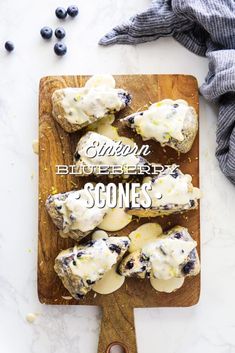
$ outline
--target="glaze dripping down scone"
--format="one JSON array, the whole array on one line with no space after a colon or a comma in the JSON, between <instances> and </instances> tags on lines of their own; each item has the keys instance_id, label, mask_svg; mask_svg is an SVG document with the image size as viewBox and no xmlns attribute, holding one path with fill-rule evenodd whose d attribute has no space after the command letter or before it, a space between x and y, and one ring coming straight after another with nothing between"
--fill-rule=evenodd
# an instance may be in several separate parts
<instances>
[{"instance_id":1,"label":"glaze dripping down scone","mask_svg":"<svg viewBox=\"0 0 235 353\"><path fill-rule=\"evenodd\" d=\"M200 270L200 263L198 254L196 249L197 243L194 241L186 228L179 226L175 226L169 231L165 233L154 241L145 245L143 248L130 254L123 259L119 267L119 273L126 277L134 277L141 278L150 277L162 280L168 280L172 278L180 278L188 276L194 276L198 274Z\"/></svg>"},{"instance_id":2,"label":"glaze dripping down scone","mask_svg":"<svg viewBox=\"0 0 235 353\"><path fill-rule=\"evenodd\" d=\"M65 287L75 299L82 299L92 288L123 256L129 247L130 241L127 237L110 237L108 238L103 238L96 240L92 240L84 245L78 246L63 251L56 257L54 269L63 283Z\"/></svg>"},{"instance_id":3,"label":"glaze dripping down scone","mask_svg":"<svg viewBox=\"0 0 235 353\"><path fill-rule=\"evenodd\" d=\"M77 131L112 113L118 112L130 104L131 100L131 95L126 91L120 88L115 88L115 82L112 76L108 75L98 75L90 78L87 82L84 87L69 87L55 90L52 96L52 112L53 116L63 129L69 133Z\"/></svg>"},{"instance_id":4,"label":"glaze dripping down scone","mask_svg":"<svg viewBox=\"0 0 235 353\"><path fill-rule=\"evenodd\" d=\"M124 174L125 170L125 166L132 166L136 167L141 166L148 164L147 160L141 156L137 156L135 152L123 155L113 152L110 156L108 151L115 151L120 145L120 149L126 146L126 147L133 148L133 146L126 145L121 143L121 141L117 142L105 136L99 134L95 132L90 131L83 135L82 137L78 142L74 156L74 164L76 165L79 176L86 176L82 172L82 167L91 168L93 174L100 176L99 171L99 166L109 167L108 169L110 174L108 175L112 175L110 168L120 166L122 167L122 170L117 172L120 174L115 174L115 176L124 176L128 177L128 173ZM99 155L99 150L102 155Z\"/></svg>"},{"instance_id":5,"label":"glaze dripping down scone","mask_svg":"<svg viewBox=\"0 0 235 353\"><path fill-rule=\"evenodd\" d=\"M152 139L157 141L163 146L167 145L182 153L186 153L191 149L198 130L198 119L197 114L194 108L188 105L187 101L181 100L177 100L165 99L165 100L152 104L147 110L135 113L123 119L122 122L136 131L141 136L144 141Z\"/></svg>"},{"instance_id":6,"label":"glaze dripping down scone","mask_svg":"<svg viewBox=\"0 0 235 353\"><path fill-rule=\"evenodd\" d=\"M196 209L198 205L198 200L200 197L200 190L192 185L192 177L187 174L183 174L179 168L173 164L170 168L166 168L164 171L153 177L147 177L143 179L143 183L150 184L151 188L148 193L152 200L152 204L150 208L145 208L139 207L134 208L130 206L127 210L128 213L139 217L149 217L164 216L185 211ZM140 203L143 196L140 190Z\"/></svg>"},{"instance_id":7,"label":"glaze dripping down scone","mask_svg":"<svg viewBox=\"0 0 235 353\"><path fill-rule=\"evenodd\" d=\"M91 208L87 208L88 196L87 192L83 189L80 190L67 192L49 196L46 201L46 208L52 220L57 227L61 231L60 235L64 237L69 237L77 241L78 241L87 235L95 229L103 220L108 210L108 207L99 208L95 205ZM101 197L105 198L105 195L101 193ZM90 191L91 195L94 192Z\"/></svg>"}]
</instances>

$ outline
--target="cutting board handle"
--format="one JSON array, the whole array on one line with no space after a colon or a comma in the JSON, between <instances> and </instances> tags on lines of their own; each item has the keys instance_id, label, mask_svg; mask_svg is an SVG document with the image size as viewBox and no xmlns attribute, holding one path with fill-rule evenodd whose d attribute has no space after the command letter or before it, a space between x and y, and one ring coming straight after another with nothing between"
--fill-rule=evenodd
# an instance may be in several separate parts
<instances>
[{"instance_id":1,"label":"cutting board handle","mask_svg":"<svg viewBox=\"0 0 235 353\"><path fill-rule=\"evenodd\" d=\"M112 346L118 345L122 347L124 353L137 353L136 338L135 334L134 321L134 313L132 308L120 305L119 306L117 301L114 301L113 303L103 308L103 314L101 324L101 328L98 347L98 353L111 353Z\"/></svg>"},{"instance_id":2,"label":"cutting board handle","mask_svg":"<svg viewBox=\"0 0 235 353\"><path fill-rule=\"evenodd\" d=\"M123 344L119 342L114 342L110 344L107 349L105 353L112 353L111 351L112 347L117 346L121 346L123 350L123 353L129 353L129 351L126 345Z\"/></svg>"}]
</instances>

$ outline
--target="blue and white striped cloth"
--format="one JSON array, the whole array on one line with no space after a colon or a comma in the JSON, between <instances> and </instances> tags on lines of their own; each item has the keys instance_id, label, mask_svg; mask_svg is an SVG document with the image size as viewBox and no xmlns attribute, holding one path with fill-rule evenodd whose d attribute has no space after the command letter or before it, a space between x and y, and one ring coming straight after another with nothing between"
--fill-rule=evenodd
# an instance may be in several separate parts
<instances>
[{"instance_id":1,"label":"blue and white striped cloth","mask_svg":"<svg viewBox=\"0 0 235 353\"><path fill-rule=\"evenodd\" d=\"M191 51L199 55L208 57L209 61L209 71L204 83L200 89L201 93L206 99L216 102L219 106L219 112L217 128L217 144L216 155L223 173L235 184L235 0L153 0L150 8L144 12L136 15L127 22L114 28L100 40L99 45L107 45L119 43L124 44L135 44L155 40L161 37L168 36L172 36L178 41Z\"/></svg>"}]
</instances>

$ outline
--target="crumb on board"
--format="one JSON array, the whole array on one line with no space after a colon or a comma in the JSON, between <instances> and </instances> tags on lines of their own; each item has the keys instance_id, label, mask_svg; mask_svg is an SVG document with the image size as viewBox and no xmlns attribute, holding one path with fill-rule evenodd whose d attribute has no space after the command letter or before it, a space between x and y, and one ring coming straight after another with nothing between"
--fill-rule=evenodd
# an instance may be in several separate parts
<instances>
[{"instance_id":1,"label":"crumb on board","mask_svg":"<svg viewBox=\"0 0 235 353\"><path fill-rule=\"evenodd\" d=\"M32 146L33 151L35 154L39 154L39 143L37 139L35 139L34 141L33 139Z\"/></svg>"},{"instance_id":2,"label":"crumb on board","mask_svg":"<svg viewBox=\"0 0 235 353\"><path fill-rule=\"evenodd\" d=\"M73 299L72 296L62 296L63 299L68 301Z\"/></svg>"}]
</instances>

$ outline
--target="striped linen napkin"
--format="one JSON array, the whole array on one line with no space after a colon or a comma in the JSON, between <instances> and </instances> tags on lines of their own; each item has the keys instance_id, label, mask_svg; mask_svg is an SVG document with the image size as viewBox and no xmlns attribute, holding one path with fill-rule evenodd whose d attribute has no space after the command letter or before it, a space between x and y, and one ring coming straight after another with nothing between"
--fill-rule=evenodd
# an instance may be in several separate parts
<instances>
[{"instance_id":1,"label":"striped linen napkin","mask_svg":"<svg viewBox=\"0 0 235 353\"><path fill-rule=\"evenodd\" d=\"M235 184L235 0L153 0L149 9L142 13L136 15L131 18L125 23L114 28L99 41L99 45L122 44L136 44L155 40L161 37L172 36L188 49L198 55L205 56L209 59L209 71L204 83L200 88L200 92L205 98L218 104L219 106L219 113L217 127L217 141L216 156L219 162L221 169L231 182Z\"/></svg>"}]
</instances>

